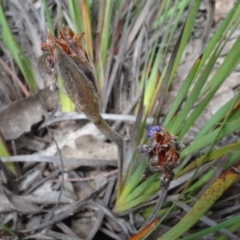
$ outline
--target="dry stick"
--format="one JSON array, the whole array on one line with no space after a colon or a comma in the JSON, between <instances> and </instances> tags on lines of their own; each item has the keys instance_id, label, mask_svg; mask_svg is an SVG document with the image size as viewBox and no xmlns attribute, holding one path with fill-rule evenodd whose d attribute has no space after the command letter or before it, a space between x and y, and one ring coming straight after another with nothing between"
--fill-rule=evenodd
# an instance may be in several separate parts
<instances>
[{"instance_id":1,"label":"dry stick","mask_svg":"<svg viewBox=\"0 0 240 240\"><path fill-rule=\"evenodd\" d=\"M64 183L64 167L63 162L61 149L60 149L56 139L53 132L52 131L48 131L51 132L52 136L53 139L57 149L57 153L58 151L61 167L61 182L60 189L58 197L57 202L54 207L51 211L48 217L48 219L51 219L54 215L54 214L58 207L63 193ZM51 130L48 127L46 128L49 130Z\"/></svg>"},{"instance_id":2,"label":"dry stick","mask_svg":"<svg viewBox=\"0 0 240 240\"><path fill-rule=\"evenodd\" d=\"M104 218L104 213L101 209L99 212L98 210L98 216L96 221L93 227L92 228L92 229L87 238L87 240L89 240L93 239L97 232L101 226L102 222ZM106 190L103 201L106 206L108 205L111 197L112 190L114 186L114 181L110 181L106 189ZM97 198L96 200L98 200Z\"/></svg>"},{"instance_id":3,"label":"dry stick","mask_svg":"<svg viewBox=\"0 0 240 240\"><path fill-rule=\"evenodd\" d=\"M64 167L62 155L61 150L56 139L52 130L47 126L46 127L47 129L50 133L56 146L58 154L59 154L60 163L61 169L61 182L59 194L57 201L54 207L50 212L48 216L48 217L50 220L53 216L58 207L63 193L64 181ZM45 119L49 119L48 118L46 107L43 100L41 95L39 93L39 99L44 113Z\"/></svg>"},{"instance_id":4,"label":"dry stick","mask_svg":"<svg viewBox=\"0 0 240 240\"><path fill-rule=\"evenodd\" d=\"M65 179L65 181L70 182L80 182L85 181L96 180L98 178L107 177L113 175L118 172L118 170L114 170L106 173L99 174L94 176L87 177L77 178L69 178ZM52 180L50 181L52 182L59 182L59 179L54 179Z\"/></svg>"},{"instance_id":5,"label":"dry stick","mask_svg":"<svg viewBox=\"0 0 240 240\"><path fill-rule=\"evenodd\" d=\"M66 234L60 233L55 231L49 230L51 229L46 229L46 235L50 237L53 237L54 239L65 240L85 240L82 238L77 237L73 236L70 236Z\"/></svg>"},{"instance_id":6,"label":"dry stick","mask_svg":"<svg viewBox=\"0 0 240 240\"><path fill-rule=\"evenodd\" d=\"M100 113L99 104L99 98L96 87L94 75L92 69L91 64L85 60L78 57L72 56L68 56L57 44L54 50L55 65L57 73L61 78L66 91L71 100L75 103L76 107L86 115L90 121L92 121L97 128L101 132L108 138L116 144L118 148L119 160L119 172L118 176L119 186L123 185L122 184L122 170L124 155L124 143L123 139L117 132L112 129L102 117ZM118 195L122 189L118 188L119 192L118 191Z\"/></svg>"},{"instance_id":7,"label":"dry stick","mask_svg":"<svg viewBox=\"0 0 240 240\"><path fill-rule=\"evenodd\" d=\"M65 158L63 157L64 166L74 169L80 166L89 166L93 167L100 166L117 166L117 160L93 159L77 158ZM59 157L53 156L48 156L30 155L17 155L15 156L1 157L2 162L37 162L41 163L46 162L51 163L55 165L57 165L59 161ZM67 168L64 170L66 171L69 169Z\"/></svg>"},{"instance_id":8,"label":"dry stick","mask_svg":"<svg viewBox=\"0 0 240 240\"><path fill-rule=\"evenodd\" d=\"M26 97L30 96L30 93L29 92L22 82L13 72L7 64L1 59L0 58L0 63L1 63L4 69L13 79L19 86L19 87L22 91Z\"/></svg>"},{"instance_id":9,"label":"dry stick","mask_svg":"<svg viewBox=\"0 0 240 240\"><path fill-rule=\"evenodd\" d=\"M67 234L68 238L72 240L75 238L77 240L83 240L81 239L80 239L74 231L64 223L62 222L58 222L60 223L56 223L56 225L63 233ZM66 239L67 238L63 239L66 240Z\"/></svg>"},{"instance_id":10,"label":"dry stick","mask_svg":"<svg viewBox=\"0 0 240 240\"><path fill-rule=\"evenodd\" d=\"M84 205L91 199L96 197L101 192L105 189L107 182L106 182L99 188L93 192L89 195L75 203L72 204L65 209L60 212L55 214L52 219L48 219L43 222L40 224L34 226L30 229L26 229L19 231L23 233L36 231L44 228L61 221L69 217L74 215L74 214L79 212L79 211L82 207Z\"/></svg>"},{"instance_id":11,"label":"dry stick","mask_svg":"<svg viewBox=\"0 0 240 240\"><path fill-rule=\"evenodd\" d=\"M206 45L207 40L209 35L211 31L212 24L214 20L214 16L216 4L216 0L208 0L210 1L206 1L207 18L206 21L204 31L202 37L201 37L203 45L202 47L202 51L203 51Z\"/></svg>"}]
</instances>

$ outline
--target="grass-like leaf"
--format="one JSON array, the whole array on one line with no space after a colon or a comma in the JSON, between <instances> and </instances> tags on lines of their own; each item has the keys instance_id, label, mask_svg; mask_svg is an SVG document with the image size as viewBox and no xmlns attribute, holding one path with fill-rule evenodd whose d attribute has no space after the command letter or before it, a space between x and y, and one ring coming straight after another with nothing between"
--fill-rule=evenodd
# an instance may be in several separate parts
<instances>
[{"instance_id":1,"label":"grass-like leaf","mask_svg":"<svg viewBox=\"0 0 240 240\"><path fill-rule=\"evenodd\" d=\"M32 92L34 94L37 90L37 86L33 70L30 62L23 52L20 46L19 46L10 30L1 5L0 6L0 21L1 29L0 38L11 53L14 59L23 75L25 80Z\"/></svg>"},{"instance_id":2,"label":"grass-like leaf","mask_svg":"<svg viewBox=\"0 0 240 240\"><path fill-rule=\"evenodd\" d=\"M10 154L8 150L7 146L0 132L0 157L5 157L10 156ZM7 170L13 174L13 176L18 176L18 175L15 164L11 162L6 162L8 163L4 163L5 166Z\"/></svg>"},{"instance_id":3,"label":"grass-like leaf","mask_svg":"<svg viewBox=\"0 0 240 240\"><path fill-rule=\"evenodd\" d=\"M175 225L171 230L159 238L159 240L172 239L177 239L184 233L200 219L212 205L221 196L225 190L229 188L237 179L238 177L238 173L231 169L228 169L218 177L216 181L211 185L203 195L197 202L189 212L182 218L180 222ZM240 165L238 165L236 169L240 170Z\"/></svg>"},{"instance_id":4,"label":"grass-like leaf","mask_svg":"<svg viewBox=\"0 0 240 240\"><path fill-rule=\"evenodd\" d=\"M60 78L58 78L59 94L60 106L61 104L61 110L64 112L73 112L75 109L75 105L73 103L64 91L62 82Z\"/></svg>"},{"instance_id":5,"label":"grass-like leaf","mask_svg":"<svg viewBox=\"0 0 240 240\"><path fill-rule=\"evenodd\" d=\"M212 160L218 159L223 156L227 154L231 153L236 150L240 148L240 142L237 142L223 147L216 150L211 151L210 154L208 154L204 162L214 161ZM204 156L201 156L189 164L181 171L176 175L179 176L199 166L201 166Z\"/></svg>"}]
</instances>

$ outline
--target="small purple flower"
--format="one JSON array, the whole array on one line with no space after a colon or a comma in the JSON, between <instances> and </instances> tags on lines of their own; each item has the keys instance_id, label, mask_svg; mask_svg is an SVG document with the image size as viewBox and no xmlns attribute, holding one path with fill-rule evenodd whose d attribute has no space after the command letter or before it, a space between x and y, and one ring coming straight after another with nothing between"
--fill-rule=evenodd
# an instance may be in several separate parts
<instances>
[{"instance_id":1,"label":"small purple flower","mask_svg":"<svg viewBox=\"0 0 240 240\"><path fill-rule=\"evenodd\" d=\"M160 132L161 131L161 127L159 126L149 126L148 131L148 136L149 138L153 136L155 132Z\"/></svg>"}]
</instances>

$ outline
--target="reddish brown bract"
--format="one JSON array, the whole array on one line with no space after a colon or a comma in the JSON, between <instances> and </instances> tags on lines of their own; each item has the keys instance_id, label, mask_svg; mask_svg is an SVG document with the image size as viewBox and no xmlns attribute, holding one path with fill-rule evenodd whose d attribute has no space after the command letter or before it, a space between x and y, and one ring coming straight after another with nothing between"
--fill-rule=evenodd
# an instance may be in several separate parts
<instances>
[{"instance_id":1,"label":"reddish brown bract","mask_svg":"<svg viewBox=\"0 0 240 240\"><path fill-rule=\"evenodd\" d=\"M166 131L165 127L161 127L159 131L155 131L150 139L150 141L149 145L142 145L138 147L139 154L140 153L146 153L148 157L147 162L147 167L143 173L143 177L145 177L147 173L148 169L154 172L158 172L160 173L162 178L167 179L171 181L174 176L173 169L179 164L178 160L180 155L178 151L182 149L184 145L175 141L177 137L173 135Z\"/></svg>"},{"instance_id":2,"label":"reddish brown bract","mask_svg":"<svg viewBox=\"0 0 240 240\"><path fill-rule=\"evenodd\" d=\"M82 33L78 35L74 33L71 29L68 29L64 28L63 30L58 33L58 37L56 39L48 30L48 33L46 43L42 43L41 46L42 51L48 51L52 57L53 55L54 57L54 50L56 47L56 45L60 46L64 51L67 55L74 56L78 56L83 61L89 61L88 57L81 44L81 40L84 34L85 33Z\"/></svg>"}]
</instances>

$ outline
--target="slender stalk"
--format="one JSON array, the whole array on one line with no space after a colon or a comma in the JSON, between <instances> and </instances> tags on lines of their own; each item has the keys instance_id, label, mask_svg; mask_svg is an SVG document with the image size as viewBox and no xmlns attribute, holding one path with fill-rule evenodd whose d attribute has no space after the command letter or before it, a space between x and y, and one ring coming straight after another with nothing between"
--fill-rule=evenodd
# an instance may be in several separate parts
<instances>
[{"instance_id":1,"label":"slender stalk","mask_svg":"<svg viewBox=\"0 0 240 240\"><path fill-rule=\"evenodd\" d=\"M158 197L156 205L155 205L151 215L149 217L144 223L141 229L145 228L150 224L157 218L158 212L159 212L166 197L168 188L162 187L162 183L160 188Z\"/></svg>"},{"instance_id":2,"label":"slender stalk","mask_svg":"<svg viewBox=\"0 0 240 240\"><path fill-rule=\"evenodd\" d=\"M120 134L113 130L102 117L100 113L99 106L99 99L93 75L86 69L86 65L78 59L69 56L61 49L57 47L54 54L56 60L56 64L57 72L63 80L63 84L69 97L75 104L78 109L84 113L91 122L93 122L100 132L102 132L105 136L116 144L118 148L119 165L118 180L119 181L118 196L121 190L122 182L122 173L124 154L124 143L123 139Z\"/></svg>"}]
</instances>

